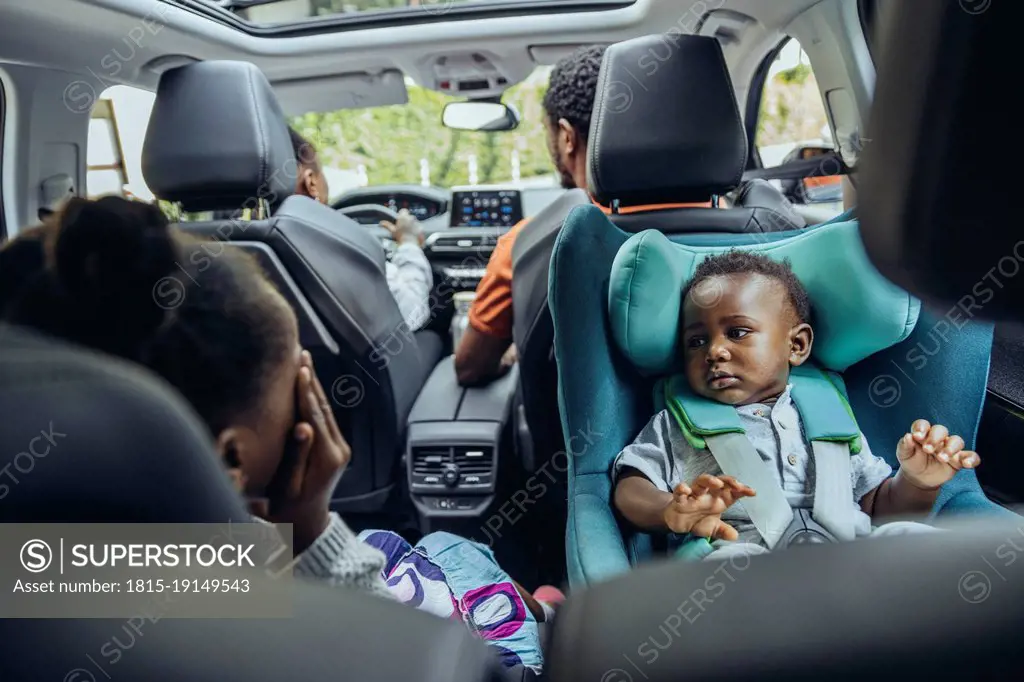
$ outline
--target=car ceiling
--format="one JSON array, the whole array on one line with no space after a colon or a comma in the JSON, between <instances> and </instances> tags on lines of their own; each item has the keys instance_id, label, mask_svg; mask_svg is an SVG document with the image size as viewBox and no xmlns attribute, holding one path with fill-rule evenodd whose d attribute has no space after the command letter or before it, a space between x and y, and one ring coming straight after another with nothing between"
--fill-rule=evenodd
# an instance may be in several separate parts
<instances>
[{"instance_id":1,"label":"car ceiling","mask_svg":"<svg viewBox=\"0 0 1024 682\"><path fill-rule=\"evenodd\" d=\"M440 22L373 29L369 28L288 38L253 36L157 0L37 0L0 6L0 62L41 66L66 71L99 81L105 86L120 83L154 89L161 71L193 60L234 59L255 62L273 82L323 78L347 73L376 72L396 68L420 82L424 58L459 53L482 51L509 73L524 77L539 63L550 63L577 45L598 42L613 42L645 34L695 31L700 17L710 11L743 13L757 20L756 31L773 34L817 0L637 0L634 5L615 10Z\"/></svg>"}]
</instances>

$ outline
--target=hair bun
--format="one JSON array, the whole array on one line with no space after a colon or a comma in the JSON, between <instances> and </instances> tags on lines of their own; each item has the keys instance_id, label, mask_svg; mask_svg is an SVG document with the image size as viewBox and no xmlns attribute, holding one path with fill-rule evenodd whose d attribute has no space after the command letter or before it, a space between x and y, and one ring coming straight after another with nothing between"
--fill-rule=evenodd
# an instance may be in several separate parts
<instances>
[{"instance_id":1,"label":"hair bun","mask_svg":"<svg viewBox=\"0 0 1024 682\"><path fill-rule=\"evenodd\" d=\"M155 206L111 196L92 201L76 198L68 202L61 214L55 242L52 247L52 269L69 305L67 312L76 319L71 326L80 340L114 353L136 358L140 347L163 323L168 310L155 302L153 291L158 282L172 272L179 257L177 245L163 212Z\"/></svg>"}]
</instances>

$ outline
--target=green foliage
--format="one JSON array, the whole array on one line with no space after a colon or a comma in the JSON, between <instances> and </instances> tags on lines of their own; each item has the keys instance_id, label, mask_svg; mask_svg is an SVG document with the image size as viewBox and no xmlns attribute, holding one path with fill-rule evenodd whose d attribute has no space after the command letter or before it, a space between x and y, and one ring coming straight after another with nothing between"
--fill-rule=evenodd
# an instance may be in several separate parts
<instances>
[{"instance_id":1,"label":"green foliage","mask_svg":"<svg viewBox=\"0 0 1024 682\"><path fill-rule=\"evenodd\" d=\"M181 222L183 218L183 212L179 203L166 201L158 199L156 202L168 220L173 223Z\"/></svg>"},{"instance_id":2,"label":"green foliage","mask_svg":"<svg viewBox=\"0 0 1024 682\"><path fill-rule=\"evenodd\" d=\"M506 92L502 101L516 108L523 121L515 131L488 133L449 130L441 124L442 109L453 98L416 85L408 86L408 104L307 114L291 119L293 126L316 146L324 165L354 173L363 165L370 185L420 183L420 159L428 162L431 184L442 187L469 184L469 157L476 156L478 183L498 183L511 181L513 150L518 154L521 179L552 174L554 170L547 148L542 101L547 83L533 80L515 85ZM776 74L766 86L757 127L757 145L764 146L816 138L827 120L811 67L802 64ZM335 11L342 5L380 7L389 0L348 1L318 0L317 6ZM332 188L333 195L343 188ZM396 0L400 6L406 1Z\"/></svg>"},{"instance_id":3,"label":"green foliage","mask_svg":"<svg viewBox=\"0 0 1024 682\"><path fill-rule=\"evenodd\" d=\"M776 77L780 82L789 85L803 85L812 74L810 65L802 63L789 69L779 72Z\"/></svg>"},{"instance_id":4,"label":"green foliage","mask_svg":"<svg viewBox=\"0 0 1024 682\"><path fill-rule=\"evenodd\" d=\"M401 105L305 114L291 119L291 124L318 148L323 165L353 172L363 165L370 185L420 182L420 159L426 159L429 165L431 183L443 187L469 183L469 156L476 156L479 182L505 182L511 180L513 148L518 151L522 178L553 173L553 168L547 151L541 102L547 84L523 82L509 89L502 100L519 110L523 120L517 130L495 133L456 131L443 127L441 120L443 106L454 98L417 86L408 86L409 103Z\"/></svg>"},{"instance_id":5,"label":"green foliage","mask_svg":"<svg viewBox=\"0 0 1024 682\"><path fill-rule=\"evenodd\" d=\"M761 101L756 136L756 145L762 147L818 138L822 128L827 125L827 117L818 87L810 66L806 64L800 64L792 68L781 71L766 83Z\"/></svg>"}]
</instances>

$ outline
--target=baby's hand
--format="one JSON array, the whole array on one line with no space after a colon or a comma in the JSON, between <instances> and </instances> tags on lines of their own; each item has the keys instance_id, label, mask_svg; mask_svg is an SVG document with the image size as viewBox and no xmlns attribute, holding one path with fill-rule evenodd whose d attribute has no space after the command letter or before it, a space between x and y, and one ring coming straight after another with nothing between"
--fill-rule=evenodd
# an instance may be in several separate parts
<instances>
[{"instance_id":1,"label":"baby's hand","mask_svg":"<svg viewBox=\"0 0 1024 682\"><path fill-rule=\"evenodd\" d=\"M732 477L702 474L689 486L682 483L676 486L673 492L673 499L664 510L663 518L668 528L674 533L690 533L697 536L712 539L735 540L739 537L736 530L721 520L721 514L738 499L755 495L755 491Z\"/></svg>"},{"instance_id":2,"label":"baby's hand","mask_svg":"<svg viewBox=\"0 0 1024 682\"><path fill-rule=\"evenodd\" d=\"M962 468L976 468L980 463L980 459L976 452L963 450L965 443L959 435L949 435L947 428L941 425L932 425L927 421L922 419L914 422L911 429L900 441L897 448L897 456L900 463L900 473L911 483L920 488L929 489L938 488L953 477Z\"/></svg>"}]
</instances>

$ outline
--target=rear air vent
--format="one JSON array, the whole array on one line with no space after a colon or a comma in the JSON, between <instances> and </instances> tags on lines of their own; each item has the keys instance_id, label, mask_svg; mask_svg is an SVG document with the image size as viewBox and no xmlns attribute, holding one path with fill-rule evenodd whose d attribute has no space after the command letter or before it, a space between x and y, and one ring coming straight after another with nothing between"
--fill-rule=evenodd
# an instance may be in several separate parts
<instances>
[{"instance_id":1,"label":"rear air vent","mask_svg":"<svg viewBox=\"0 0 1024 682\"><path fill-rule=\"evenodd\" d=\"M454 449L454 463L459 466L460 471L465 474L479 474L491 472L492 455L492 448L488 447L473 447L459 446Z\"/></svg>"},{"instance_id":2,"label":"rear air vent","mask_svg":"<svg viewBox=\"0 0 1024 682\"><path fill-rule=\"evenodd\" d=\"M413 447L410 462L410 485L413 492L435 492L441 490L465 491L484 490L491 488L494 481L494 446L472 446L460 445L453 447L423 446ZM453 487L446 486L444 475L446 471L453 471L458 473L458 483Z\"/></svg>"},{"instance_id":3,"label":"rear air vent","mask_svg":"<svg viewBox=\"0 0 1024 682\"><path fill-rule=\"evenodd\" d=\"M441 447L414 447L412 453L412 485L443 486L442 475L446 464L451 461L451 448Z\"/></svg>"}]
</instances>

